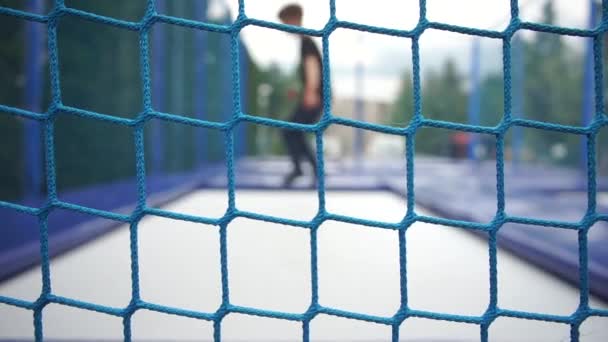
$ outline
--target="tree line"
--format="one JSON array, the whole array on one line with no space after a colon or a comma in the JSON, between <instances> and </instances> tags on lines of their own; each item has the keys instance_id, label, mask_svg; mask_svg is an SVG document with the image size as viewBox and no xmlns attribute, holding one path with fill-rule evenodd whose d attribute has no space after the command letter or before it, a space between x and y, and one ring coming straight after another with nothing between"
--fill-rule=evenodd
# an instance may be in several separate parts
<instances>
[{"instance_id":1,"label":"tree line","mask_svg":"<svg viewBox=\"0 0 608 342\"><path fill-rule=\"evenodd\" d=\"M513 112L514 116L546 122L579 126L583 124L582 112L583 100L584 52L567 43L563 35L536 32L524 38L517 36L519 53L519 59L513 59L514 63L519 62L523 65L513 65L512 68L522 68L522 80L511 84L511 95L522 94L521 114ZM422 75L422 112L426 118L467 123L467 107L471 93L465 75L457 66L453 59L448 58L440 68ZM507 158L511 156L515 139L522 139L521 158L531 162L557 163L562 165L575 166L581 162L581 136L527 128L523 128L515 136L513 128L506 137L507 147ZM493 126L500 122L504 112L504 79L502 69L484 74L480 81L480 125ZM393 105L392 114L389 119L392 123L408 121L414 112L412 77L411 73L403 73L400 91ZM420 152L437 155L445 154L451 132L434 129L420 129L415 148ZM608 145L608 132L600 132L597 142L600 168L603 173L608 174L608 157L605 150ZM539 22L556 25L556 14L553 2L549 0L544 5ZM604 59L608 54L607 44L604 44Z\"/></svg>"}]
</instances>

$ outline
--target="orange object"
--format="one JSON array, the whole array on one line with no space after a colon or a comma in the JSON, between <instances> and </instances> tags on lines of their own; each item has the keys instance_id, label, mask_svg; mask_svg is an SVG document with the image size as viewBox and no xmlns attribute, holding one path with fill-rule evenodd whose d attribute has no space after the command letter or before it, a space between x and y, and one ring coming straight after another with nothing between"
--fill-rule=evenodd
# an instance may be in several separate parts
<instances>
[{"instance_id":1,"label":"orange object","mask_svg":"<svg viewBox=\"0 0 608 342\"><path fill-rule=\"evenodd\" d=\"M452 143L459 145L465 145L469 143L470 138L468 133L464 132L457 132L452 135Z\"/></svg>"},{"instance_id":2,"label":"orange object","mask_svg":"<svg viewBox=\"0 0 608 342\"><path fill-rule=\"evenodd\" d=\"M298 93L297 91L293 89L289 89L287 92L287 96L289 100L293 100L297 99L298 95Z\"/></svg>"}]
</instances>

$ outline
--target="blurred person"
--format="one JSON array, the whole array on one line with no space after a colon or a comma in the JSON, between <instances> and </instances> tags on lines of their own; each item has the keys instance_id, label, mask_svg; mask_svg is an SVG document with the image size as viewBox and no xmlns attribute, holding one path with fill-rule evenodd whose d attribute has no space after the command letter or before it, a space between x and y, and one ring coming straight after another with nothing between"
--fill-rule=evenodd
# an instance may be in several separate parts
<instances>
[{"instance_id":1,"label":"blurred person","mask_svg":"<svg viewBox=\"0 0 608 342\"><path fill-rule=\"evenodd\" d=\"M320 51L310 37L298 34L301 44L299 65L298 70L302 86L302 90L297 99L298 103L290 118L291 123L312 124L318 121L323 107L322 84L322 59ZM314 184L316 180L316 158L304 132L298 130L284 129L283 136L292 165L292 171L284 178L283 186L290 187L297 178L303 175L301 163L302 158L311 164ZM299 4L290 4L285 6L279 11L278 16L282 23L289 25L302 26L303 10Z\"/></svg>"}]
</instances>

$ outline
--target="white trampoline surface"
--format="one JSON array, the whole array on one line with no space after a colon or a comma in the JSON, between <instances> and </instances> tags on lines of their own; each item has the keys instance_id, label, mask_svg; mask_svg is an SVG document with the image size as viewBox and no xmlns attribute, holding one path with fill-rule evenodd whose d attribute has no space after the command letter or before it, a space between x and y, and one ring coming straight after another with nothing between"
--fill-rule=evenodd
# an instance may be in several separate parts
<instances>
[{"instance_id":1,"label":"white trampoline surface","mask_svg":"<svg viewBox=\"0 0 608 342\"><path fill-rule=\"evenodd\" d=\"M228 227L228 261L231 304L298 313L305 312L310 303L310 251L309 230L244 219L236 219ZM219 236L217 227L147 216L139 226L140 287L142 299L152 303L207 312L214 312L221 302L220 283ZM327 221L320 229L318 237L319 293L321 305L362 313L385 316L392 316L399 306L398 232ZM461 229L417 223L407 231L408 294L410 308L456 314L481 315L487 307L489 297L488 253L487 242ZM51 261L52 290L55 294L85 301L117 307L125 307L131 298L130 259L128 226L124 226L94 241ZM571 314L579 304L577 289L504 251L498 251L499 307L552 314ZM122 336L122 319L112 316L51 304L44 309L44 334L48 339L71 339L120 340ZM212 340L213 330L210 322L141 310L133 316L133 336L135 340ZM327 192L327 209L331 212L392 222L400 221L405 212L405 200L386 192ZM317 211L317 192L281 192L237 191L238 209L297 219L311 219ZM222 323L222 337L227 341L301 341L301 323L233 314L229 314ZM319 314L311 323L311 341L390 341L391 327ZM562 324L500 318L491 325L490 341L569 341L569 326ZM422 319L407 319L401 327L401 340L406 341L479 341L479 326ZM226 211L226 192L205 190L193 193L167 206L168 210L218 218ZM32 312L0 304L0 339L33 339ZM40 291L40 267L30 270L0 285L0 294L30 300L35 299ZM594 318L586 321L581 328L581 341L608 341L608 318ZM590 306L598 308L607 306L592 298Z\"/></svg>"}]
</instances>

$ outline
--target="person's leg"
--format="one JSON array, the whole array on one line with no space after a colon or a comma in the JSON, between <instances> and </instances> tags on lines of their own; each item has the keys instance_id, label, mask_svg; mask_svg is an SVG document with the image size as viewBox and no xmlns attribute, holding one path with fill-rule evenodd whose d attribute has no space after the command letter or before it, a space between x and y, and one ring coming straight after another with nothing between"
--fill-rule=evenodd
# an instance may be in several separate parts
<instances>
[{"instance_id":1,"label":"person's leg","mask_svg":"<svg viewBox=\"0 0 608 342\"><path fill-rule=\"evenodd\" d=\"M282 132L283 136L286 146L292 165L292 173L301 174L301 150L299 143L301 132L294 130L288 129L284 129Z\"/></svg>"},{"instance_id":2,"label":"person's leg","mask_svg":"<svg viewBox=\"0 0 608 342\"><path fill-rule=\"evenodd\" d=\"M316 161L316 157L308 140L303 136L302 139L302 154L305 159L309 162L312 168L314 174L316 175L316 167L317 163Z\"/></svg>"},{"instance_id":3,"label":"person's leg","mask_svg":"<svg viewBox=\"0 0 608 342\"><path fill-rule=\"evenodd\" d=\"M313 171L316 175L316 159L307 140L304 132L298 130L284 129L283 134L289 155L292 162L292 170L286 177L284 181L284 186L290 186L296 178L303 174L301 167L301 159L304 158L309 162L313 168ZM318 118L319 110L312 111L299 108L294 111L291 122L309 124L314 123Z\"/></svg>"},{"instance_id":4,"label":"person's leg","mask_svg":"<svg viewBox=\"0 0 608 342\"><path fill-rule=\"evenodd\" d=\"M283 182L283 186L289 187L296 178L302 175L301 162L302 151L301 148L302 132L291 129L283 129L282 133L292 166L292 170L287 174ZM290 121L298 123L301 118L300 110L299 108L294 111Z\"/></svg>"},{"instance_id":5,"label":"person's leg","mask_svg":"<svg viewBox=\"0 0 608 342\"><path fill-rule=\"evenodd\" d=\"M302 132L301 139L299 142L301 147L301 155L306 161L310 163L312 170L313 176L316 180L317 172L317 159L312 147L309 141ZM321 111L321 107L316 109L310 110L305 111L305 117L302 121L307 124L312 124L318 121Z\"/></svg>"}]
</instances>

